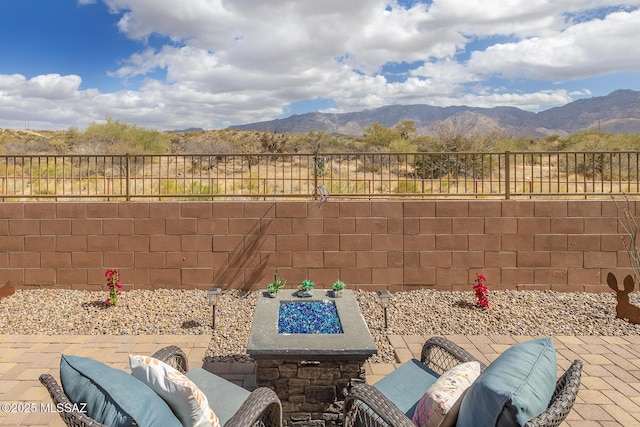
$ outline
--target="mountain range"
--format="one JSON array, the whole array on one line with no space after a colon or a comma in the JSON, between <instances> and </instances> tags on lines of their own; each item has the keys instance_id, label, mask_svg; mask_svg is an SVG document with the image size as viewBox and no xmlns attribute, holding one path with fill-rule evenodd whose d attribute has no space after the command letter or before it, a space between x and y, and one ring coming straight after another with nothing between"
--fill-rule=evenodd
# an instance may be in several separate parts
<instances>
[{"instance_id":1,"label":"mountain range","mask_svg":"<svg viewBox=\"0 0 640 427\"><path fill-rule=\"evenodd\" d=\"M413 120L419 135L436 135L443 126L465 129L466 132L484 134L497 132L509 136L542 137L552 135L564 136L585 130L600 130L612 133L640 133L640 91L626 90L617 90L606 96L581 99L562 106L538 112L532 112L513 107L504 107L485 108L462 106L439 107L427 105L392 105L355 112L339 114L315 112L292 116L283 119L233 126L228 129L302 133L306 133L312 130L344 135L361 136L367 127L376 122L380 123L386 127L391 127L404 120Z\"/></svg>"}]
</instances>

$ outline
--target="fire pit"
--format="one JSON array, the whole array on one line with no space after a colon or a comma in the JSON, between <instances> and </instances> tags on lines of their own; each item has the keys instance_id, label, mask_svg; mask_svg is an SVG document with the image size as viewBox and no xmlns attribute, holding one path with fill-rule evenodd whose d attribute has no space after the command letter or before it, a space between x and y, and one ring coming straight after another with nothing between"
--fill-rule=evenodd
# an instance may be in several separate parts
<instances>
[{"instance_id":1,"label":"fire pit","mask_svg":"<svg viewBox=\"0 0 640 427\"><path fill-rule=\"evenodd\" d=\"M279 309L278 320L278 333L301 333L330 334L343 333L343 331L334 301L325 300L320 301L307 301L303 302L293 301L281 302Z\"/></svg>"},{"instance_id":2,"label":"fire pit","mask_svg":"<svg viewBox=\"0 0 640 427\"><path fill-rule=\"evenodd\" d=\"M255 312L247 351L257 363L257 385L269 387L275 390L283 403L283 416L286 425L298 425L339 426L340 402L344 400L346 388L353 379L364 380L364 362L377 352L376 346L360 311L354 293L345 290L342 298L332 299L316 288L315 296L301 300L292 289L280 291L279 298L259 297Z\"/></svg>"}]
</instances>

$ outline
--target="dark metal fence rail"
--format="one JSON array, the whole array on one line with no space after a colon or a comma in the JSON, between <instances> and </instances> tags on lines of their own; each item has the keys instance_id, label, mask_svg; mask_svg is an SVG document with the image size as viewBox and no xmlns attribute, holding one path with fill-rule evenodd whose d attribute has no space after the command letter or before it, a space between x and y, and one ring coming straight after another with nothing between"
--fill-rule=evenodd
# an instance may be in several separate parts
<instances>
[{"instance_id":1,"label":"dark metal fence rail","mask_svg":"<svg viewBox=\"0 0 640 427\"><path fill-rule=\"evenodd\" d=\"M136 199L159 200L167 199L190 200L294 198L311 198L324 193L336 198L525 198L542 197L581 198L640 193L640 151L616 152L522 152L478 153L356 153L164 155L68 156L0 156L0 200L131 200Z\"/></svg>"}]
</instances>

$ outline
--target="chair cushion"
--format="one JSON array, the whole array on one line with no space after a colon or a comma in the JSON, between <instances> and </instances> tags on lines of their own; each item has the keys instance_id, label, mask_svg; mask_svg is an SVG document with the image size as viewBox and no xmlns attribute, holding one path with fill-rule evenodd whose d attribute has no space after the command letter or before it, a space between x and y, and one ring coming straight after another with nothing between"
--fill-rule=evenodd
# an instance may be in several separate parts
<instances>
[{"instance_id":1,"label":"chair cushion","mask_svg":"<svg viewBox=\"0 0 640 427\"><path fill-rule=\"evenodd\" d=\"M391 373L372 385L376 388L389 399L410 419L412 418L417 404L427 390L437 379L439 375L427 367L417 359L412 359L402 365Z\"/></svg>"},{"instance_id":2,"label":"chair cushion","mask_svg":"<svg viewBox=\"0 0 640 427\"><path fill-rule=\"evenodd\" d=\"M219 419L209 406L208 399L192 381L179 371L171 366L155 358L148 356L135 356L129 355L129 362L133 375L146 384L165 400L185 427L220 427Z\"/></svg>"},{"instance_id":3,"label":"chair cushion","mask_svg":"<svg viewBox=\"0 0 640 427\"><path fill-rule=\"evenodd\" d=\"M191 380L195 383L206 396L212 409L218 417L221 425L225 425L230 418L234 415L249 396L250 392L241 387L202 368L194 368L185 374Z\"/></svg>"},{"instance_id":4,"label":"chair cushion","mask_svg":"<svg viewBox=\"0 0 640 427\"><path fill-rule=\"evenodd\" d=\"M60 376L62 388L69 399L75 403L86 403L87 415L96 421L109 426L130 426L136 424L142 426L163 426L180 427L181 424L169 407L157 394L143 383L131 375L123 371L109 367L100 362L84 357L68 355L62 355L60 365Z\"/></svg>"},{"instance_id":5,"label":"chair cushion","mask_svg":"<svg viewBox=\"0 0 640 427\"><path fill-rule=\"evenodd\" d=\"M458 427L509 425L521 425L545 411L552 397L555 388L557 367L555 347L552 338L548 337L529 341L512 346L499 356L480 376L468 390L462 402L457 423Z\"/></svg>"},{"instance_id":6,"label":"chair cushion","mask_svg":"<svg viewBox=\"0 0 640 427\"><path fill-rule=\"evenodd\" d=\"M418 427L451 427L455 425L462 400L462 395L480 375L481 371L480 363L476 361L461 364L443 373L427 391L418 403L412 420Z\"/></svg>"}]
</instances>

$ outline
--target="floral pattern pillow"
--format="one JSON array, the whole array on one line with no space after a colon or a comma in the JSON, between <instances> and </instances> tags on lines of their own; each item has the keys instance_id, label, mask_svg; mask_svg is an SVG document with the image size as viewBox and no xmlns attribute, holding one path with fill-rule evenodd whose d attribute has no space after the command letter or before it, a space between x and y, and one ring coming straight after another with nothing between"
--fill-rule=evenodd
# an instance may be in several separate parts
<instances>
[{"instance_id":1,"label":"floral pattern pillow","mask_svg":"<svg viewBox=\"0 0 640 427\"><path fill-rule=\"evenodd\" d=\"M130 355L129 360L131 369L134 376L145 383L164 399L184 426L203 427L220 427L219 419L211 409L206 397L195 383L173 367L157 359L147 356L134 356Z\"/></svg>"},{"instance_id":2,"label":"floral pattern pillow","mask_svg":"<svg viewBox=\"0 0 640 427\"><path fill-rule=\"evenodd\" d=\"M479 362L474 361L461 364L442 374L430 388L425 393L417 405L412 421L419 427L450 427L455 425L463 394L480 375L481 371Z\"/></svg>"}]
</instances>

